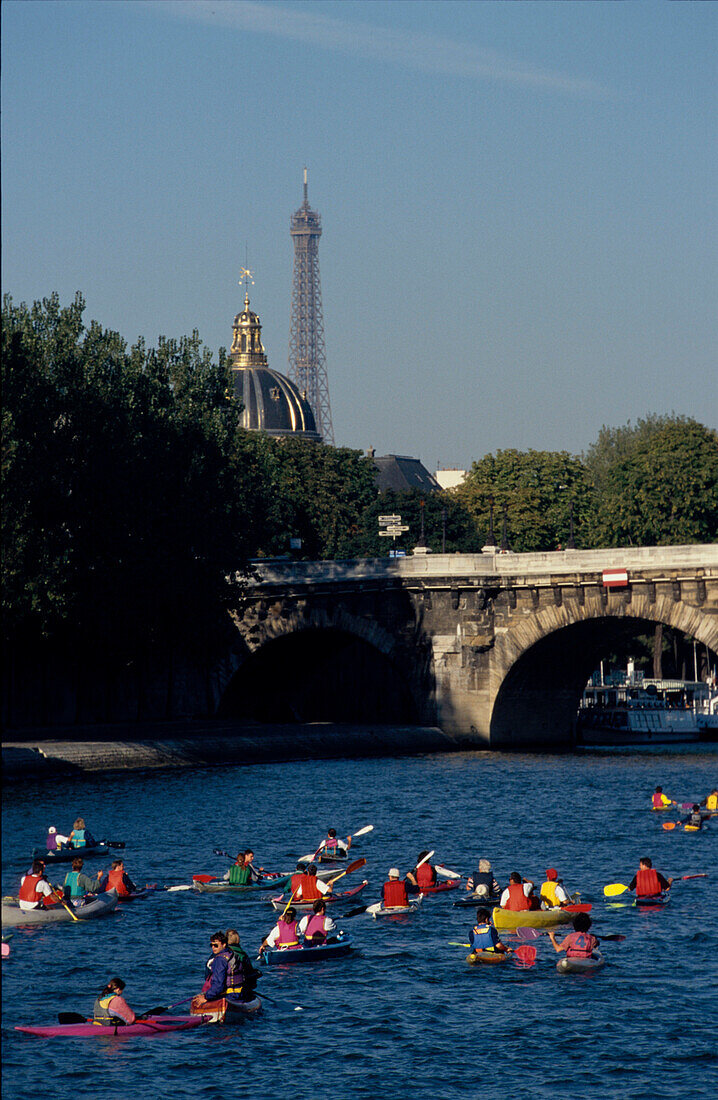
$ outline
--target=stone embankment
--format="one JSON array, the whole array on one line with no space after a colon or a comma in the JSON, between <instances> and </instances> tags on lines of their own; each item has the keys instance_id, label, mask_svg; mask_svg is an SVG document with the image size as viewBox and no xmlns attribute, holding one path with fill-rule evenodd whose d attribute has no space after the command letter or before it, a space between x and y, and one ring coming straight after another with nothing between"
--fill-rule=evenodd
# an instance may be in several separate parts
<instances>
[{"instance_id":1,"label":"stone embankment","mask_svg":"<svg viewBox=\"0 0 718 1100\"><path fill-rule=\"evenodd\" d=\"M233 722L213 723L172 722L141 726L119 725L13 731L2 745L2 763L5 783L18 779L154 768L212 766L296 761L309 759L404 755L457 750L464 747L453 737L433 727L350 726L319 723L280 726L242 725Z\"/></svg>"}]
</instances>

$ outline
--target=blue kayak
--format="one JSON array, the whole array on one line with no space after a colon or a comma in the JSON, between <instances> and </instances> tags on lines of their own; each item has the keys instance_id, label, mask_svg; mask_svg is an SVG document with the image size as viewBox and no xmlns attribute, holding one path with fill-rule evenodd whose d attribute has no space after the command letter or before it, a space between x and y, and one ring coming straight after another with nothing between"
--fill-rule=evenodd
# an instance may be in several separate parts
<instances>
[{"instance_id":1,"label":"blue kayak","mask_svg":"<svg viewBox=\"0 0 718 1100\"><path fill-rule=\"evenodd\" d=\"M262 953L261 958L265 965L292 965L316 962L348 955L353 949L351 937L340 932L337 939L323 944L309 946L305 945L298 948L275 948L265 947Z\"/></svg>"}]
</instances>

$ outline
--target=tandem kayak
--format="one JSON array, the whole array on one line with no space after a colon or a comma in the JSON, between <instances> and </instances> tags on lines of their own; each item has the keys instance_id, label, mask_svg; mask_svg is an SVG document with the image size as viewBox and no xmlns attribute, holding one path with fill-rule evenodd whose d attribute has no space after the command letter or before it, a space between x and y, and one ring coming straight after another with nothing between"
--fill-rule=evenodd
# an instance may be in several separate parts
<instances>
[{"instance_id":1,"label":"tandem kayak","mask_svg":"<svg viewBox=\"0 0 718 1100\"><path fill-rule=\"evenodd\" d=\"M542 910L530 910L514 911L497 907L493 908L492 917L495 928L503 930L512 930L521 927L529 927L542 928L571 923L575 915L580 912L591 912L591 903L580 904L567 907Z\"/></svg>"},{"instance_id":2,"label":"tandem kayak","mask_svg":"<svg viewBox=\"0 0 718 1100\"><path fill-rule=\"evenodd\" d=\"M495 952L480 950L478 951L473 951L466 957L466 961L469 965L490 964L494 964L506 962L509 957L508 953Z\"/></svg>"},{"instance_id":3,"label":"tandem kayak","mask_svg":"<svg viewBox=\"0 0 718 1100\"><path fill-rule=\"evenodd\" d=\"M140 1036L154 1036L176 1031L193 1028L211 1021L203 1016L193 1015L174 1016L162 1015L150 1015L146 1019L138 1020L132 1024L96 1024L91 1021L85 1023L59 1024L47 1026L16 1026L15 1030L33 1036L45 1038L58 1037L81 1038L126 1038Z\"/></svg>"},{"instance_id":4,"label":"tandem kayak","mask_svg":"<svg viewBox=\"0 0 718 1100\"><path fill-rule=\"evenodd\" d=\"M238 895L249 895L264 891L285 889L291 879L291 873L284 876L278 876L264 879L259 882L246 885L233 885L222 879L214 879L208 882L202 880L204 876L193 879L191 888L198 893L215 893L226 892Z\"/></svg>"},{"instance_id":5,"label":"tandem kayak","mask_svg":"<svg viewBox=\"0 0 718 1100\"><path fill-rule=\"evenodd\" d=\"M66 848L51 850L37 848L33 849L32 860L39 859L46 863L70 862L76 858L80 857L84 859L108 856L111 848L106 844L101 842L95 845L73 848Z\"/></svg>"},{"instance_id":6,"label":"tandem kayak","mask_svg":"<svg viewBox=\"0 0 718 1100\"><path fill-rule=\"evenodd\" d=\"M24 910L20 909L18 900L5 898L2 903L2 925L9 927L64 922L81 922L106 916L116 908L119 900L117 891L111 890L99 895L92 900L76 906L70 906L71 912L63 905L59 904L48 909Z\"/></svg>"},{"instance_id":7,"label":"tandem kayak","mask_svg":"<svg viewBox=\"0 0 718 1100\"><path fill-rule=\"evenodd\" d=\"M364 890L368 884L368 880L363 880L360 884L349 890L334 895L333 893L322 895L322 899L326 904L330 904L349 900L354 898ZM316 899L305 901L300 899L291 901L292 907L298 912L312 912ZM275 911L282 912L290 903L289 899L285 900L283 894L270 900Z\"/></svg>"},{"instance_id":8,"label":"tandem kayak","mask_svg":"<svg viewBox=\"0 0 718 1100\"><path fill-rule=\"evenodd\" d=\"M594 971L604 966L605 960L599 952L594 952L590 958L571 958L567 957L560 960L557 964L556 968L559 973L584 973Z\"/></svg>"},{"instance_id":9,"label":"tandem kayak","mask_svg":"<svg viewBox=\"0 0 718 1100\"><path fill-rule=\"evenodd\" d=\"M420 894L411 902L406 906L385 907L382 902L375 903L367 907L366 912L374 918L408 915L417 911L424 894Z\"/></svg>"},{"instance_id":10,"label":"tandem kayak","mask_svg":"<svg viewBox=\"0 0 718 1100\"><path fill-rule=\"evenodd\" d=\"M277 948L265 947L262 952L261 959L266 965L292 965L310 963L348 955L353 949L351 936L340 932L335 940L320 944L310 946L304 945L298 948Z\"/></svg>"},{"instance_id":11,"label":"tandem kayak","mask_svg":"<svg viewBox=\"0 0 718 1100\"><path fill-rule=\"evenodd\" d=\"M223 998L210 1001L203 1001L202 1005L197 1005L198 997L193 998L190 1009L191 1014L195 1018L199 1017L204 1023L233 1024L243 1022L247 1019L257 1015L262 1010L262 1000L256 995L252 1000L245 1002L233 1002Z\"/></svg>"}]
</instances>

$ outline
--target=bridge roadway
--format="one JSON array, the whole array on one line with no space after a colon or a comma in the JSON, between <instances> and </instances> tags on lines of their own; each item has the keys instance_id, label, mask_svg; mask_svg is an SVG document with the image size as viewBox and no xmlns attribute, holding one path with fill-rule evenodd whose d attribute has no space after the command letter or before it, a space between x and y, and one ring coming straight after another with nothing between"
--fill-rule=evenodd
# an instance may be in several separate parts
<instances>
[{"instance_id":1,"label":"bridge roadway","mask_svg":"<svg viewBox=\"0 0 718 1100\"><path fill-rule=\"evenodd\" d=\"M679 630L718 653L718 544L519 554L492 552L470 555L419 554L401 559L307 562L257 561L258 573L234 619L240 638L232 656L215 675L218 714L240 715L247 705L270 720L373 719L435 725L467 742L508 749L556 748L572 744L576 709L586 680L601 658L627 636L652 632L657 622ZM628 579L622 587L610 588L603 582L606 570L626 570Z\"/></svg>"}]
</instances>

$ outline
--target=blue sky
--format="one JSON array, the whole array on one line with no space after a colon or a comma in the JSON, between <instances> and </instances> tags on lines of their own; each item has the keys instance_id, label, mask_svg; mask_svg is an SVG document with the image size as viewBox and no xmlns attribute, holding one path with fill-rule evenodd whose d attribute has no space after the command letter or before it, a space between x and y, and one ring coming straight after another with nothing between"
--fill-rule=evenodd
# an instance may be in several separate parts
<instances>
[{"instance_id":1,"label":"blue sky","mask_svg":"<svg viewBox=\"0 0 718 1100\"><path fill-rule=\"evenodd\" d=\"M604 424L621 424L651 412L683 412L714 426L718 418L716 355L716 80L718 4L592 3L255 2L7 0L2 7L3 288L16 299L31 300L57 290L65 302L80 288L87 300L87 314L131 341L198 330L210 349L230 345L232 319L244 296L237 280L246 255L255 275L251 303L260 315L270 366L286 371L293 259L288 220L301 201L303 165L309 166L309 198L324 220L320 254L330 395L337 444L420 456L429 467L464 465L496 448L585 450Z\"/></svg>"}]
</instances>

